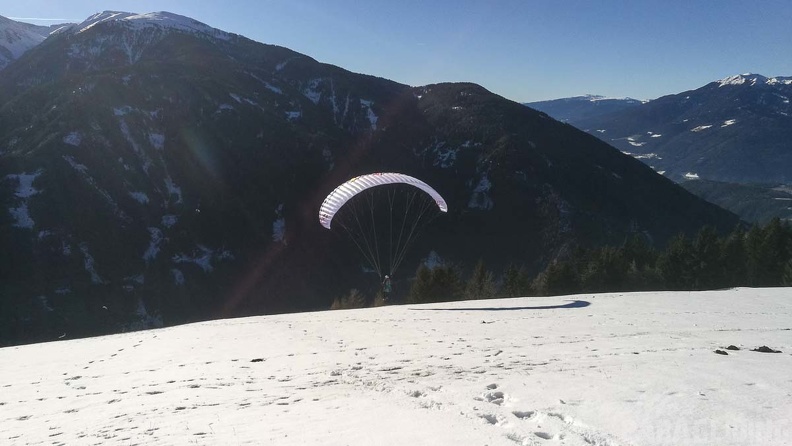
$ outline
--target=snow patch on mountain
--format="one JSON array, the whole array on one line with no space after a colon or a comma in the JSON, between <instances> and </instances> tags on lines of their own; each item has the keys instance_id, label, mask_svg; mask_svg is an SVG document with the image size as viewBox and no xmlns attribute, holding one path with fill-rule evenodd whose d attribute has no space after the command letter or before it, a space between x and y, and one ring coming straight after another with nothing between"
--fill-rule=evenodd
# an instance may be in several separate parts
<instances>
[{"instance_id":1,"label":"snow patch on mountain","mask_svg":"<svg viewBox=\"0 0 792 446\"><path fill-rule=\"evenodd\" d=\"M628 155L633 157L637 159L663 159L655 153L638 154L625 151L621 151L626 155Z\"/></svg>"},{"instance_id":2,"label":"snow patch on mountain","mask_svg":"<svg viewBox=\"0 0 792 446\"><path fill-rule=\"evenodd\" d=\"M40 170L30 174L26 173L6 175L6 180L16 181L17 185L14 194L17 199L18 205L7 210L14 220L13 226L22 228L31 229L34 227L35 223L29 213L28 204L29 198L42 192L33 186L33 181L43 172Z\"/></svg>"},{"instance_id":3,"label":"snow patch on mountain","mask_svg":"<svg viewBox=\"0 0 792 446\"><path fill-rule=\"evenodd\" d=\"M277 94L283 94L282 90L279 88L266 81L253 73L246 73L264 85L264 87L273 92Z\"/></svg>"},{"instance_id":4,"label":"snow patch on mountain","mask_svg":"<svg viewBox=\"0 0 792 446\"><path fill-rule=\"evenodd\" d=\"M186 284L185 283L185 278L183 272L178 269L174 268L172 269L171 270L171 274L174 280L174 284L178 286Z\"/></svg>"},{"instance_id":5,"label":"snow patch on mountain","mask_svg":"<svg viewBox=\"0 0 792 446\"><path fill-rule=\"evenodd\" d=\"M491 190L492 184L487 175L485 173L480 179L478 183L473 190L471 197L468 203L468 207L472 209L486 210L493 209L494 203L488 193Z\"/></svg>"},{"instance_id":6,"label":"snow patch on mountain","mask_svg":"<svg viewBox=\"0 0 792 446\"><path fill-rule=\"evenodd\" d=\"M90 274L92 283L97 284L105 284L107 283L97 272L95 268L96 263L93 257L89 252L87 244L83 242L79 246L84 258L84 269Z\"/></svg>"},{"instance_id":7,"label":"snow patch on mountain","mask_svg":"<svg viewBox=\"0 0 792 446\"><path fill-rule=\"evenodd\" d=\"M165 136L159 133L149 133L149 141L154 148L158 150L164 150Z\"/></svg>"},{"instance_id":8,"label":"snow patch on mountain","mask_svg":"<svg viewBox=\"0 0 792 446\"><path fill-rule=\"evenodd\" d=\"M150 201L148 195L143 192L135 191L131 191L133 192L129 192L129 195L139 203L142 204L146 204Z\"/></svg>"},{"instance_id":9,"label":"snow patch on mountain","mask_svg":"<svg viewBox=\"0 0 792 446\"><path fill-rule=\"evenodd\" d=\"M442 146L435 149L436 155L433 165L437 167L444 168L448 168L453 166L457 158L458 153L461 148L453 148L446 146Z\"/></svg>"},{"instance_id":10,"label":"snow patch on mountain","mask_svg":"<svg viewBox=\"0 0 792 446\"><path fill-rule=\"evenodd\" d=\"M225 111L232 111L236 109L232 106L233 105L223 103L225 104L220 104L218 108L215 112L215 114L220 114L224 112Z\"/></svg>"},{"instance_id":11,"label":"snow patch on mountain","mask_svg":"<svg viewBox=\"0 0 792 446\"><path fill-rule=\"evenodd\" d=\"M176 197L176 204L180 204L183 203L182 191L180 187L176 185L172 178L170 176L166 176L164 180L169 195L169 199L174 196Z\"/></svg>"},{"instance_id":12,"label":"snow patch on mountain","mask_svg":"<svg viewBox=\"0 0 792 446\"><path fill-rule=\"evenodd\" d=\"M70 145L74 146L78 146L81 144L81 140L82 138L80 133L76 131L73 131L67 135L63 138L63 142Z\"/></svg>"},{"instance_id":13,"label":"snow patch on mountain","mask_svg":"<svg viewBox=\"0 0 792 446\"><path fill-rule=\"evenodd\" d=\"M151 261L155 259L160 250L160 246L164 238L162 231L156 227L149 227L148 231L150 235L150 241L149 245L147 249L144 253L142 258L147 264Z\"/></svg>"},{"instance_id":14,"label":"snow patch on mountain","mask_svg":"<svg viewBox=\"0 0 792 446\"><path fill-rule=\"evenodd\" d=\"M360 99L360 102L363 108L365 109L367 118L368 118L372 130L376 130L377 126L378 117L377 116L372 109L373 101Z\"/></svg>"},{"instance_id":15,"label":"snow patch on mountain","mask_svg":"<svg viewBox=\"0 0 792 446\"><path fill-rule=\"evenodd\" d=\"M229 250L222 250L216 253L214 250L202 244L198 244L191 254L180 253L173 256L171 259L174 263L192 263L200 267L206 273L213 271L214 267L212 263L217 260L227 260L235 258L234 257Z\"/></svg>"},{"instance_id":16,"label":"snow patch on mountain","mask_svg":"<svg viewBox=\"0 0 792 446\"><path fill-rule=\"evenodd\" d=\"M42 171L41 169L31 174L26 173L18 174L11 174L6 176L6 179L17 181L17 186L14 193L16 197L26 199L41 192L33 186L33 182L41 175Z\"/></svg>"},{"instance_id":17,"label":"snow patch on mountain","mask_svg":"<svg viewBox=\"0 0 792 446\"><path fill-rule=\"evenodd\" d=\"M173 227L178 221L178 217L176 215L168 214L161 217L161 223L164 227L169 228Z\"/></svg>"},{"instance_id":18,"label":"snow patch on mountain","mask_svg":"<svg viewBox=\"0 0 792 446\"><path fill-rule=\"evenodd\" d=\"M318 89L318 88L322 81L322 79L314 79L309 81L307 86L302 90L302 94L312 102L317 105L321 99L322 93Z\"/></svg>"},{"instance_id":19,"label":"snow patch on mountain","mask_svg":"<svg viewBox=\"0 0 792 446\"><path fill-rule=\"evenodd\" d=\"M693 132L699 132L710 128L714 126L711 125L701 125L703 126L698 126L690 130Z\"/></svg>"},{"instance_id":20,"label":"snow patch on mountain","mask_svg":"<svg viewBox=\"0 0 792 446\"><path fill-rule=\"evenodd\" d=\"M33 228L35 224L34 220L30 216L28 207L27 202L23 202L17 207L8 209L9 213L14 220L13 226L22 228L31 229Z\"/></svg>"},{"instance_id":21,"label":"snow patch on mountain","mask_svg":"<svg viewBox=\"0 0 792 446\"><path fill-rule=\"evenodd\" d=\"M196 249L189 255L182 253L177 254L172 257L172 261L175 263L192 263L200 267L205 272L210 272L214 269L211 263L213 252L210 248L199 244Z\"/></svg>"},{"instance_id":22,"label":"snow patch on mountain","mask_svg":"<svg viewBox=\"0 0 792 446\"><path fill-rule=\"evenodd\" d=\"M147 175L152 164L151 158L145 153L132 135L129 127L126 121L122 117L119 120L119 127L123 135L132 148L134 152L140 160L143 171L144 171Z\"/></svg>"},{"instance_id":23,"label":"snow patch on mountain","mask_svg":"<svg viewBox=\"0 0 792 446\"><path fill-rule=\"evenodd\" d=\"M72 168L78 172L85 174L88 170L87 166L77 162L72 156L68 155L63 155L62 157Z\"/></svg>"}]
</instances>

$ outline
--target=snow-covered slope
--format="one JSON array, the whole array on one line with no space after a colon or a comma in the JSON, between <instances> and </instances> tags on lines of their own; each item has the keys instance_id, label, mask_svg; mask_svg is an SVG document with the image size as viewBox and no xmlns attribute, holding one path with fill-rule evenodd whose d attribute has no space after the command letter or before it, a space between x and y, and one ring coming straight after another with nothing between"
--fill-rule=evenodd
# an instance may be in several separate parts
<instances>
[{"instance_id":1,"label":"snow-covered slope","mask_svg":"<svg viewBox=\"0 0 792 446\"><path fill-rule=\"evenodd\" d=\"M744 85L748 84L752 86L761 85L777 85L779 84L792 85L792 77L782 77L780 76L768 78L759 74L747 73L743 74L737 75L727 77L718 81L719 87L729 86Z\"/></svg>"},{"instance_id":2,"label":"snow-covered slope","mask_svg":"<svg viewBox=\"0 0 792 446\"><path fill-rule=\"evenodd\" d=\"M150 28L155 28L163 30L172 30L212 36L217 38L228 39L232 34L216 29L191 18L168 12L156 12L141 14L113 11L106 11L95 14L73 28L78 33L86 31L99 24L110 23L126 27L130 29L139 30Z\"/></svg>"},{"instance_id":3,"label":"snow-covered slope","mask_svg":"<svg viewBox=\"0 0 792 446\"><path fill-rule=\"evenodd\" d=\"M41 43L49 34L53 30L50 27L40 26L19 22L0 16L0 70L19 57L31 48Z\"/></svg>"},{"instance_id":4,"label":"snow-covered slope","mask_svg":"<svg viewBox=\"0 0 792 446\"><path fill-rule=\"evenodd\" d=\"M791 289L741 289L718 291L587 295L512 299L285 315L217 321L128 334L0 349L0 443L5 445L82 444L119 444L438 445L792 445L792 312ZM774 354L750 351L764 345L783 352ZM725 350L731 343L741 350Z\"/></svg>"}]
</instances>

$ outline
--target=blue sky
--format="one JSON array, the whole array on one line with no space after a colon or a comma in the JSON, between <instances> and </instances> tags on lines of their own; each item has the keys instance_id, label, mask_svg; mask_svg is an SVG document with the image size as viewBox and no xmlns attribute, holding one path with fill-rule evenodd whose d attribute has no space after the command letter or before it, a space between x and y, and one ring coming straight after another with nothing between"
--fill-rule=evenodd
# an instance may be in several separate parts
<instances>
[{"instance_id":1,"label":"blue sky","mask_svg":"<svg viewBox=\"0 0 792 446\"><path fill-rule=\"evenodd\" d=\"M7 3L0 8L0 15L32 23L49 23L31 18L80 21L101 10L139 12L167 11L188 16L220 29L243 35L257 41L284 46L326 63L412 85L452 81L473 81L496 93L519 102L533 101L588 94L648 99L689 90L730 75L749 72L772 76L792 76L792 1L685 0L505 0L501 1L403 0L235 0L227 2L196 0L26 0Z\"/></svg>"}]
</instances>

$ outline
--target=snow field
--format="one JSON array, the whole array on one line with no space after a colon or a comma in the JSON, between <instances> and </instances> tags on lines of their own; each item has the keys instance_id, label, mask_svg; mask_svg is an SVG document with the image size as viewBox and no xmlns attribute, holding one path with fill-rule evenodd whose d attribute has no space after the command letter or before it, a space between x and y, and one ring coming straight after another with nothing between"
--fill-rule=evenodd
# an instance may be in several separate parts
<instances>
[{"instance_id":1,"label":"snow field","mask_svg":"<svg viewBox=\"0 0 792 446\"><path fill-rule=\"evenodd\" d=\"M792 291L788 288L714 291L585 295L459 302L221 320L126 334L0 349L0 444L163 444L396 445L412 444L531 445L792 445ZM783 352L775 354L750 351L762 344ZM732 344L741 349L725 355L713 353Z\"/></svg>"}]
</instances>

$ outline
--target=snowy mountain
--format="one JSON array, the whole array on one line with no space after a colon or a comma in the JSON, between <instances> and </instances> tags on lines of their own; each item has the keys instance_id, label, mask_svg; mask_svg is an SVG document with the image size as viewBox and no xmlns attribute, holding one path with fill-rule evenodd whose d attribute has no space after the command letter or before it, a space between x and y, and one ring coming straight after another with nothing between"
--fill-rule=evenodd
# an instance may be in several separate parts
<instances>
[{"instance_id":1,"label":"snowy mountain","mask_svg":"<svg viewBox=\"0 0 792 446\"><path fill-rule=\"evenodd\" d=\"M546 113L558 121L574 123L580 120L624 110L629 109L642 103L642 101L630 98L611 98L595 95L587 95L553 100L524 103L527 106Z\"/></svg>"},{"instance_id":2,"label":"snowy mountain","mask_svg":"<svg viewBox=\"0 0 792 446\"><path fill-rule=\"evenodd\" d=\"M167 12L159 12L140 14L112 11L107 11L93 15L71 29L73 33L83 33L100 24L136 31L151 29L166 32L173 31L215 38L228 39L234 35L214 28L190 18Z\"/></svg>"},{"instance_id":3,"label":"snowy mountain","mask_svg":"<svg viewBox=\"0 0 792 446\"><path fill-rule=\"evenodd\" d=\"M50 37L0 72L0 200L5 211L0 213L0 344L55 339L63 332L83 336L229 316L328 308L333 299L356 289L369 296L379 285L350 241L318 224L318 210L325 196L343 181L367 172L392 171L415 176L434 186L447 201L450 212L432 222L405 257L394 294L407 292L411 278L422 260L432 256L471 268L480 258L497 271L514 262L535 272L578 247L620 242L636 232L659 244L682 231L691 234L707 223L731 231L738 218L693 196L639 162L587 134L473 84L438 84L415 88L321 63L286 48L259 43L174 14L105 12Z\"/></svg>"},{"instance_id":4,"label":"snowy mountain","mask_svg":"<svg viewBox=\"0 0 792 446\"><path fill-rule=\"evenodd\" d=\"M42 42L53 32L57 31L67 25L40 26L19 22L0 16L0 71L10 63L17 59L23 54L29 50Z\"/></svg>"},{"instance_id":5,"label":"snowy mountain","mask_svg":"<svg viewBox=\"0 0 792 446\"><path fill-rule=\"evenodd\" d=\"M698 89L659 98L631 109L570 121L576 127L581 128L643 161L668 177L678 181L697 178L724 182L743 183L792 183L792 90L792 77L767 77L756 74L741 74L712 82Z\"/></svg>"},{"instance_id":6,"label":"snowy mountain","mask_svg":"<svg viewBox=\"0 0 792 446\"><path fill-rule=\"evenodd\" d=\"M790 288L742 289L705 292L670 292L524 298L270 316L217 321L104 337L60 341L19 347L0 348L0 443L7 445L96 444L182 445L186 444L283 445L566 445L570 446L791 445L792 413L792 345Z\"/></svg>"}]
</instances>

